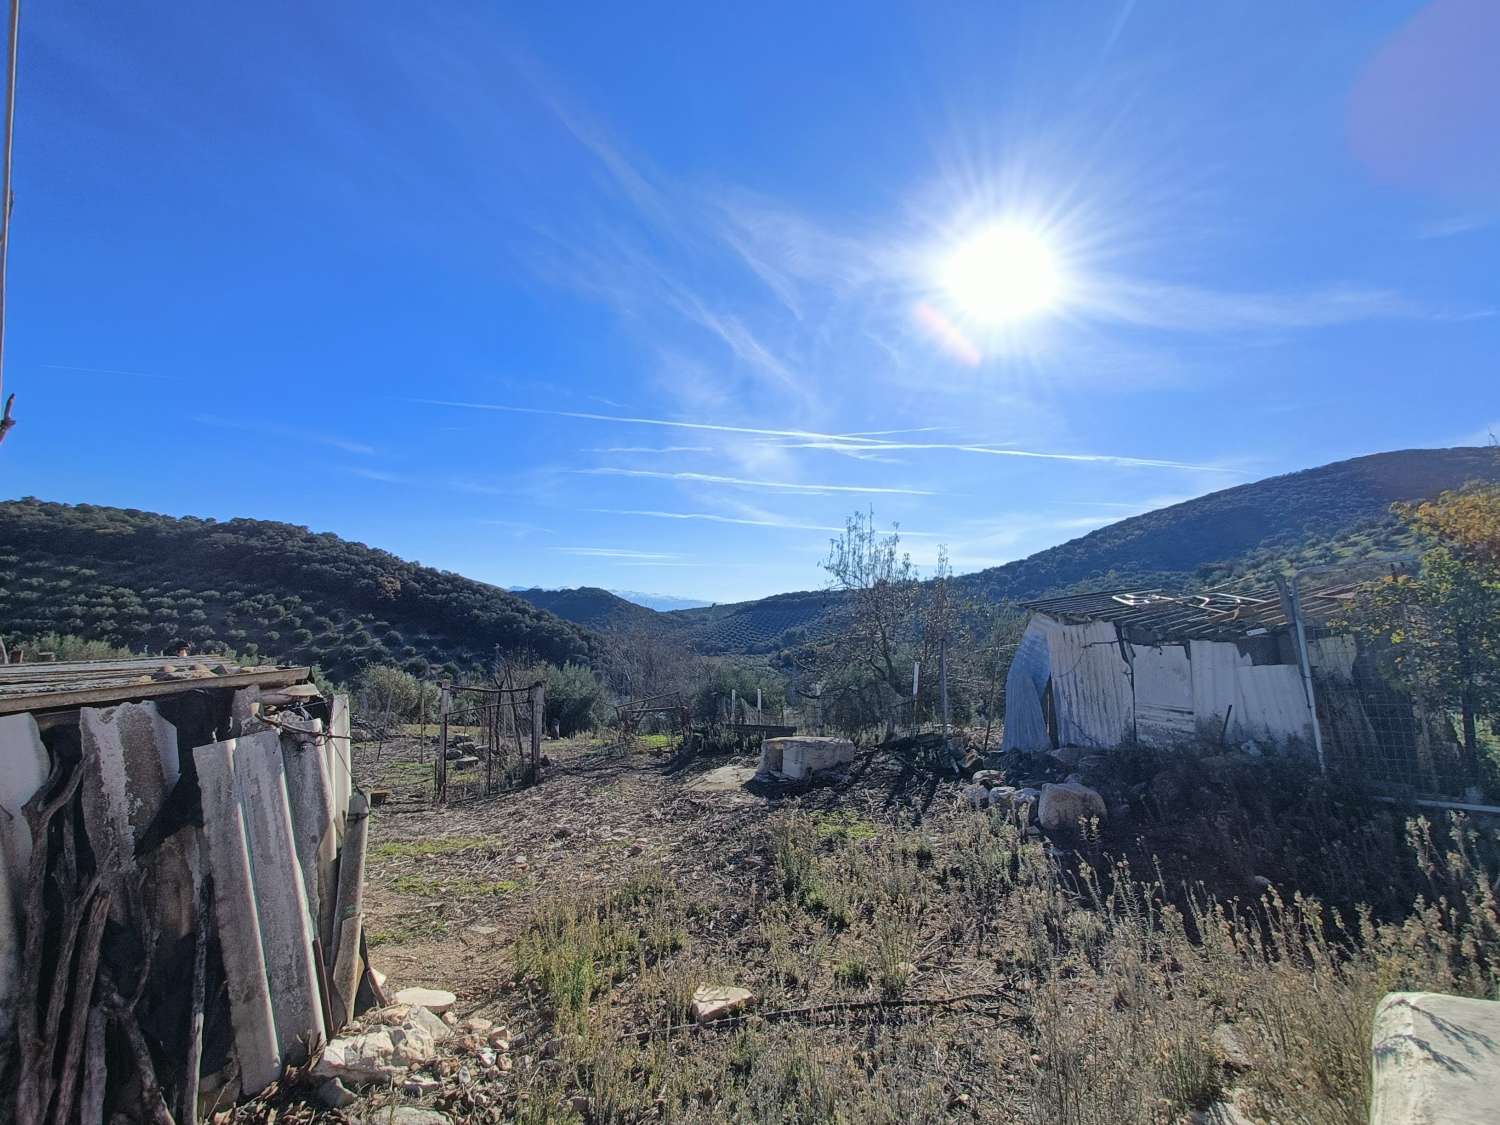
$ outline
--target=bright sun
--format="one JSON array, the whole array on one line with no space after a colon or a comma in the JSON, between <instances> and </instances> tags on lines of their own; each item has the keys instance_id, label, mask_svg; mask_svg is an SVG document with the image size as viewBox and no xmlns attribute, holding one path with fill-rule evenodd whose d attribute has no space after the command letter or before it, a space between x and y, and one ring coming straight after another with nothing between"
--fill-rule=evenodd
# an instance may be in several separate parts
<instances>
[{"instance_id":1,"label":"bright sun","mask_svg":"<svg viewBox=\"0 0 1500 1125\"><path fill-rule=\"evenodd\" d=\"M954 249L941 264L939 277L944 289L964 314L984 324L997 325L1037 315L1056 305L1063 292L1063 276L1050 246L1039 233L1026 227L1004 222L987 227Z\"/></svg>"}]
</instances>

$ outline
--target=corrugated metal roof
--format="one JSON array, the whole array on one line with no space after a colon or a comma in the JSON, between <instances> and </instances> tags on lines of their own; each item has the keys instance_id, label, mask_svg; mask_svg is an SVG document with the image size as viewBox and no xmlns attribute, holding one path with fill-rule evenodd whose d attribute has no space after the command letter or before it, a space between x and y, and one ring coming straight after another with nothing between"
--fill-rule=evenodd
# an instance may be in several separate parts
<instances>
[{"instance_id":1,"label":"corrugated metal roof","mask_svg":"<svg viewBox=\"0 0 1500 1125\"><path fill-rule=\"evenodd\" d=\"M1264 589L1246 593L1215 591L1188 594L1152 589L1106 591L1024 602L1026 608L1065 621L1108 621L1127 629L1165 638L1187 639L1254 635L1286 627L1289 622L1277 590ZM1359 584L1348 582L1301 592L1302 610L1308 622L1323 623L1351 605Z\"/></svg>"}]
</instances>

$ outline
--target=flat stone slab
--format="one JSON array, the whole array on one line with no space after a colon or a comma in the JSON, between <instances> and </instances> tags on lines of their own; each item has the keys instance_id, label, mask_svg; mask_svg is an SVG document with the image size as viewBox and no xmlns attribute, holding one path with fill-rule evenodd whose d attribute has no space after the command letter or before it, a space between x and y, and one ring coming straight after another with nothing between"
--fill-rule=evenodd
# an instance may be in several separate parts
<instances>
[{"instance_id":1,"label":"flat stone slab","mask_svg":"<svg viewBox=\"0 0 1500 1125\"><path fill-rule=\"evenodd\" d=\"M757 772L754 767L738 765L725 765L705 772L693 778L684 785L684 789L701 792L727 792L742 791L746 785L755 778Z\"/></svg>"},{"instance_id":2,"label":"flat stone slab","mask_svg":"<svg viewBox=\"0 0 1500 1125\"><path fill-rule=\"evenodd\" d=\"M1500 1002L1429 993L1390 993L1376 1006L1372 1036L1373 1077L1370 1125L1464 1125L1495 1120L1500 1100Z\"/></svg>"},{"instance_id":3,"label":"flat stone slab","mask_svg":"<svg viewBox=\"0 0 1500 1125\"><path fill-rule=\"evenodd\" d=\"M445 990L416 987L410 987L399 991L394 995L394 1001L399 1004L424 1008L433 1013L440 1015L453 1007L457 1000L454 994Z\"/></svg>"},{"instance_id":4,"label":"flat stone slab","mask_svg":"<svg viewBox=\"0 0 1500 1125\"><path fill-rule=\"evenodd\" d=\"M693 998L693 1013L696 1022L705 1022L733 1014L753 1001L754 997L750 990L738 986L704 985L696 989Z\"/></svg>"}]
</instances>

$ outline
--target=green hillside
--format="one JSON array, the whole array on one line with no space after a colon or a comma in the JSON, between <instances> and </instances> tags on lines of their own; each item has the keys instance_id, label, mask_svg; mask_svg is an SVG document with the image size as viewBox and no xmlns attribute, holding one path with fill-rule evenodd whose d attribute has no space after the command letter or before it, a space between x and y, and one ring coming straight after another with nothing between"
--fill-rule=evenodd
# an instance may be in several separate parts
<instances>
[{"instance_id":1,"label":"green hillside","mask_svg":"<svg viewBox=\"0 0 1500 1125\"><path fill-rule=\"evenodd\" d=\"M1121 521L1021 560L955 578L955 588L963 596L986 602L1017 601L1081 589L1138 586L1194 587L1250 577L1267 578L1274 567L1326 565L1410 549L1410 539L1389 515L1393 502L1426 498L1475 480L1500 481L1500 450L1489 446L1380 453L1237 486ZM770 652L819 639L838 627L839 595L827 592L807 592L666 614L684 623L683 638L705 653Z\"/></svg>"},{"instance_id":2,"label":"green hillside","mask_svg":"<svg viewBox=\"0 0 1500 1125\"><path fill-rule=\"evenodd\" d=\"M670 620L656 611L627 600L597 586L559 589L532 588L528 589L512 588L510 592L537 607L564 619L594 630L662 629L670 626Z\"/></svg>"},{"instance_id":3,"label":"green hillside","mask_svg":"<svg viewBox=\"0 0 1500 1125\"><path fill-rule=\"evenodd\" d=\"M1016 562L964 576L959 583L969 591L993 600L1033 598L1084 584L1143 584L1231 578L1253 559L1293 556L1310 545L1328 544L1364 526L1384 520L1394 502L1429 497L1475 480L1500 481L1500 449L1481 447L1379 453L1238 486L1124 520Z\"/></svg>"},{"instance_id":4,"label":"green hillside","mask_svg":"<svg viewBox=\"0 0 1500 1125\"><path fill-rule=\"evenodd\" d=\"M49 503L30 499L0 503L0 634L13 641L55 631L111 641L138 650L165 650L186 642L197 651L225 651L317 664L335 676L347 676L368 663L394 663L423 675L488 661L495 650L533 653L555 663L592 658L598 641L588 632L491 585L405 561L387 552L298 526L267 521L176 518L129 509Z\"/></svg>"}]
</instances>

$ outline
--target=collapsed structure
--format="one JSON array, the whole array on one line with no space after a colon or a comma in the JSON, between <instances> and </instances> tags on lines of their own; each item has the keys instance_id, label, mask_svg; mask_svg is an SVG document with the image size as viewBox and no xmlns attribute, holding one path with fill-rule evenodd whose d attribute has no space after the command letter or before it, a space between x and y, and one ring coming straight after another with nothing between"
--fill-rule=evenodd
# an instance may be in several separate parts
<instances>
[{"instance_id":1,"label":"collapsed structure","mask_svg":"<svg viewBox=\"0 0 1500 1125\"><path fill-rule=\"evenodd\" d=\"M361 903L368 802L352 785L347 698L322 696L306 667L245 667L202 657L0 666L0 1070L16 1077L9 1083L16 1122L126 1119L189 1123L205 1108L259 1092L316 1049L357 1012L383 998L366 956Z\"/></svg>"},{"instance_id":2,"label":"collapsed structure","mask_svg":"<svg viewBox=\"0 0 1500 1125\"><path fill-rule=\"evenodd\" d=\"M1298 595L1274 589L1245 595L1214 592L1186 595L1154 590L1080 594L1026 603L1032 615L1007 673L1004 748L1040 751L1065 746L1105 749L1131 744L1163 748L1190 743L1252 752L1270 749L1304 751L1327 767L1357 773L1367 780L1435 791L1464 767L1456 737L1445 716L1396 689L1338 621L1351 606L1359 586L1347 582Z\"/></svg>"}]
</instances>

